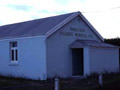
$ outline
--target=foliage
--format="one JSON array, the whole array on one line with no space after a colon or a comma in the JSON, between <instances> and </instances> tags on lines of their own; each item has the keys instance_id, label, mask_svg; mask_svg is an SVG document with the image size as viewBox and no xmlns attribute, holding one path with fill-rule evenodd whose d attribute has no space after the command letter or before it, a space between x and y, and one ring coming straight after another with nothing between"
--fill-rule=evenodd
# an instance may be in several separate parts
<instances>
[{"instance_id":1,"label":"foliage","mask_svg":"<svg viewBox=\"0 0 120 90\"><path fill-rule=\"evenodd\" d=\"M105 39L104 42L107 43L115 45L120 46L120 38L113 38L111 39Z\"/></svg>"}]
</instances>

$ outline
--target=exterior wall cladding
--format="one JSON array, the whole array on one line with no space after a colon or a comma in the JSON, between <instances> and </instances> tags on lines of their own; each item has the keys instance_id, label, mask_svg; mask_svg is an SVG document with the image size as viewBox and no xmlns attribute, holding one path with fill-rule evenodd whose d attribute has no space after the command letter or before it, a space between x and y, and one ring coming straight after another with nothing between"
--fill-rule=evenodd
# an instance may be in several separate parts
<instances>
[{"instance_id":1,"label":"exterior wall cladding","mask_svg":"<svg viewBox=\"0 0 120 90\"><path fill-rule=\"evenodd\" d=\"M70 47L69 47L71 43L72 43L76 40L78 39L81 40L94 40L101 41L91 30L86 24L87 23L84 23L80 17L77 17L71 21L62 28L55 33L47 39L47 44L46 42L47 48L46 46L47 58L47 74L48 78L55 77L55 76L64 77L64 78L67 77L71 77L72 75L72 56ZM94 38L86 37L77 37L73 35L73 36L62 35L59 33L64 32L69 32L76 33L71 31L70 32L70 27L74 27L81 28L85 30L86 31L82 33L85 34L94 36L92 37ZM88 61L89 63L88 54L89 56L88 52L88 48L86 47L84 47L84 67L85 65L84 70L85 68L84 73L84 74L89 73L89 65Z\"/></svg>"},{"instance_id":2,"label":"exterior wall cladding","mask_svg":"<svg viewBox=\"0 0 120 90\"><path fill-rule=\"evenodd\" d=\"M41 80L45 78L46 72L46 63L45 50L46 52L45 48L45 44L44 39L43 37L37 37L33 38L26 38L16 39L0 40L0 64L1 62L0 67L0 74L6 75L7 76L11 76L27 78L36 79L41 79ZM11 63L10 60L10 52L9 43L12 41L17 41L18 45L18 63Z\"/></svg>"},{"instance_id":3,"label":"exterior wall cladding","mask_svg":"<svg viewBox=\"0 0 120 90\"><path fill-rule=\"evenodd\" d=\"M89 47L89 51L90 63L90 69L91 73L98 72L115 72L119 71L119 56L118 52L119 54L119 49L117 48L99 48L91 47L90 49Z\"/></svg>"}]
</instances>

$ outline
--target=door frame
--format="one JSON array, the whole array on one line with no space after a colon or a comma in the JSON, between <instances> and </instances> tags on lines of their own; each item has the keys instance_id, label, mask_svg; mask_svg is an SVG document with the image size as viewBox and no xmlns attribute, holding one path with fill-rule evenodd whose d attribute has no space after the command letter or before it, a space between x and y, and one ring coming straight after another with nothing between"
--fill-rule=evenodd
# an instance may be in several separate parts
<instances>
[{"instance_id":1,"label":"door frame","mask_svg":"<svg viewBox=\"0 0 120 90\"><path fill-rule=\"evenodd\" d=\"M80 48L71 48L72 61L72 76L84 76L84 48L82 47ZM74 68L73 63L73 49L82 49L82 74L80 75L74 75L73 72L73 66Z\"/></svg>"}]
</instances>

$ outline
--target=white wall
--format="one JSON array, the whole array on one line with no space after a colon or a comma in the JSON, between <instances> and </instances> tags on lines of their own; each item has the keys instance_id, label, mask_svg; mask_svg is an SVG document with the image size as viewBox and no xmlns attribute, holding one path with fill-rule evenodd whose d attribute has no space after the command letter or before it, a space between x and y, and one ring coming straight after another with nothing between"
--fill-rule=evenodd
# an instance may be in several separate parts
<instances>
[{"instance_id":1,"label":"white wall","mask_svg":"<svg viewBox=\"0 0 120 90\"><path fill-rule=\"evenodd\" d=\"M96 47L91 47L90 49L89 47L90 54L89 52L90 62L90 71L91 73L96 72L115 72L119 70L119 49L117 48L96 48L98 47L94 48Z\"/></svg>"},{"instance_id":2,"label":"white wall","mask_svg":"<svg viewBox=\"0 0 120 90\"><path fill-rule=\"evenodd\" d=\"M78 17L76 18L67 24L62 28L47 39L46 43L47 47L46 45L47 55L47 74L48 78L55 77L55 76L64 77L71 77L72 75L72 57L71 50L69 46L72 43L76 40L78 39L81 40L96 40L101 41L91 30L81 19L82 18ZM70 27L79 28L86 30L83 32L75 31L77 32L73 31L72 30L71 32ZM78 36L80 37L75 36L75 33L82 34L86 35L84 36ZM68 33L66 32L71 33L73 34L71 35L72 34L68 35L67 35L64 33ZM88 35L92 35L92 38L87 36ZM61 31L63 33L65 34L64 35L61 35ZM87 68L86 66L86 72L90 72L88 71L87 70L88 66Z\"/></svg>"},{"instance_id":3,"label":"white wall","mask_svg":"<svg viewBox=\"0 0 120 90\"><path fill-rule=\"evenodd\" d=\"M89 53L89 47L84 47L84 60L83 58L84 62L83 60L84 68L84 76L91 74L90 73L90 59L89 55L90 51Z\"/></svg>"},{"instance_id":4,"label":"white wall","mask_svg":"<svg viewBox=\"0 0 120 90\"><path fill-rule=\"evenodd\" d=\"M46 71L46 51L44 37L36 37L32 38L26 38L12 39L0 40L0 74L11 76L22 77L34 79L45 79ZM10 61L10 54L9 49L10 51L9 44L12 41L17 41L18 45L18 64L12 64Z\"/></svg>"}]
</instances>

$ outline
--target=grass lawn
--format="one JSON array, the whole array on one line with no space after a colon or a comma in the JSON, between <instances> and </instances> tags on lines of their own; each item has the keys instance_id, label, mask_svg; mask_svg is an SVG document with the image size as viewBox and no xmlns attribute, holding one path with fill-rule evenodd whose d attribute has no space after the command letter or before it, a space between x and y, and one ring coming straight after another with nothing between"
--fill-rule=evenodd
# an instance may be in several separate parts
<instances>
[{"instance_id":1,"label":"grass lawn","mask_svg":"<svg viewBox=\"0 0 120 90\"><path fill-rule=\"evenodd\" d=\"M86 78L80 79L71 78L67 79L60 79L60 90L111 90L115 89L116 90L120 90L120 74L105 74L107 75L103 75L103 79L104 83L103 81L104 86L102 87L103 88L99 87L98 80L98 76L93 76L95 75ZM19 78L15 78L9 77L0 76L0 90L11 90L9 89L14 90L54 90L54 80L48 80L44 81L36 80L31 80Z\"/></svg>"}]
</instances>

